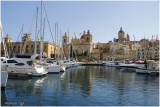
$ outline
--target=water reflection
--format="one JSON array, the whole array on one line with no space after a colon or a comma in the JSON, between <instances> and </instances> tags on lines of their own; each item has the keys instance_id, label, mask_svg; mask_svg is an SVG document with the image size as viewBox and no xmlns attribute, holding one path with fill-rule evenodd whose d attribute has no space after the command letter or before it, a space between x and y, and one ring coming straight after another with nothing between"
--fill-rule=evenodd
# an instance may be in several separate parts
<instances>
[{"instance_id":1,"label":"water reflection","mask_svg":"<svg viewBox=\"0 0 160 107\"><path fill-rule=\"evenodd\" d=\"M135 106L158 105L159 98L159 77L155 76L145 75L139 75L135 73L132 69L127 69L111 68L100 66L81 66L68 69L64 72L59 74L47 74L47 76L43 78L33 78L29 80L13 80L9 79L7 84L6 93L7 99L3 94L3 98L8 100L12 102L16 101L20 102L24 101L24 105L31 106L29 105L36 106L42 106L40 105L47 106L84 106L82 105L89 106L114 106L118 105L120 106L124 105L127 106L131 106L135 105Z\"/></svg>"},{"instance_id":2,"label":"water reflection","mask_svg":"<svg viewBox=\"0 0 160 107\"><path fill-rule=\"evenodd\" d=\"M3 106L7 106L6 102L8 102L8 99L7 98L5 89L1 89L1 105Z\"/></svg>"}]
</instances>

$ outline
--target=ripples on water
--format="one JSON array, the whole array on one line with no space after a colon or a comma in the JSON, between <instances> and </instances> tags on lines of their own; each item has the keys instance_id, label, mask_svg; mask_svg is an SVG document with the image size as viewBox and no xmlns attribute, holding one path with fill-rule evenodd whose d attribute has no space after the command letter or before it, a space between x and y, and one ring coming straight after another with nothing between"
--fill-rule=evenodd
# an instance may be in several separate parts
<instances>
[{"instance_id":1,"label":"ripples on water","mask_svg":"<svg viewBox=\"0 0 160 107\"><path fill-rule=\"evenodd\" d=\"M102 66L78 66L80 67L70 68L66 72L58 74L49 74L45 77L34 77L28 80L18 80L8 79L6 90L2 90L1 94L2 98L2 105L5 105L6 102L12 102L13 105L21 105L19 104L30 106L118 106L159 106L159 76L154 76L142 74L137 74L132 70L113 68L109 68Z\"/></svg>"}]
</instances>

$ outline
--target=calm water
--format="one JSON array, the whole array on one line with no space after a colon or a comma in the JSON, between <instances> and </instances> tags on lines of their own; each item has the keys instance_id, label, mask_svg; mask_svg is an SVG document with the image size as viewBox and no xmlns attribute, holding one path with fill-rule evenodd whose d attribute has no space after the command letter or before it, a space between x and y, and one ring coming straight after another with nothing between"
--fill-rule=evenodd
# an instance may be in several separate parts
<instances>
[{"instance_id":1,"label":"calm water","mask_svg":"<svg viewBox=\"0 0 160 107\"><path fill-rule=\"evenodd\" d=\"M2 96L2 105L6 104L15 105L39 106L97 106L136 106L159 106L159 76L154 76L141 74L137 74L132 70L112 68L108 68L103 66L78 66L80 67L70 68L66 72L59 74L49 74L45 77L35 77L31 79L27 80L17 80L9 79L7 85L6 90L2 90L1 94Z\"/></svg>"}]
</instances>

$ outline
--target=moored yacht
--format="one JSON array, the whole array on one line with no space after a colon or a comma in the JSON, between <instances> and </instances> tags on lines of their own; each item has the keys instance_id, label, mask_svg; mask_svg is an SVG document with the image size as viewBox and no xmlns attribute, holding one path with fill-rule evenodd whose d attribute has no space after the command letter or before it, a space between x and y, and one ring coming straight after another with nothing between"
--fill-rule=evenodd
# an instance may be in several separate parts
<instances>
[{"instance_id":1,"label":"moored yacht","mask_svg":"<svg viewBox=\"0 0 160 107\"><path fill-rule=\"evenodd\" d=\"M3 62L2 65L8 65L8 72L23 73L31 73L32 76L41 76L47 74L47 73L42 66L36 64L35 61L29 58L19 58L13 57L15 58L8 59L8 60Z\"/></svg>"},{"instance_id":2,"label":"moored yacht","mask_svg":"<svg viewBox=\"0 0 160 107\"><path fill-rule=\"evenodd\" d=\"M36 64L44 67L45 71L47 71L49 73L59 73L61 68L62 67L52 62L51 60L47 61L47 59L43 59L43 57L41 62L39 59L39 55L34 55L30 57L32 58L30 59L35 59L36 60Z\"/></svg>"},{"instance_id":3,"label":"moored yacht","mask_svg":"<svg viewBox=\"0 0 160 107\"><path fill-rule=\"evenodd\" d=\"M106 65L109 67L120 67L120 62L118 61L113 62L115 61L110 61L112 62L108 62Z\"/></svg>"},{"instance_id":4,"label":"moored yacht","mask_svg":"<svg viewBox=\"0 0 160 107\"><path fill-rule=\"evenodd\" d=\"M146 64L144 65L145 66L137 69L136 68L136 72L139 73L149 73L149 74L153 73L157 73L158 75L159 71L159 63L154 61L155 60L148 60Z\"/></svg>"},{"instance_id":5,"label":"moored yacht","mask_svg":"<svg viewBox=\"0 0 160 107\"><path fill-rule=\"evenodd\" d=\"M61 66L55 64L51 64L43 62L44 63L40 63L40 65L42 65L47 72L50 73L59 73L61 69Z\"/></svg>"}]
</instances>

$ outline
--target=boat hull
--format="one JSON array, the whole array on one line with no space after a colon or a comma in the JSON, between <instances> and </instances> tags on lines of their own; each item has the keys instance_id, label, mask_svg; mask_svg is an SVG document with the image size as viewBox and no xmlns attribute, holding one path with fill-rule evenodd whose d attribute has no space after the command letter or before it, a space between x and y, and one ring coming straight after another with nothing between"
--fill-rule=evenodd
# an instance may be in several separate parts
<instances>
[{"instance_id":1,"label":"boat hull","mask_svg":"<svg viewBox=\"0 0 160 107\"><path fill-rule=\"evenodd\" d=\"M1 87L4 88L5 88L7 83L8 77L8 72L2 71L1 74Z\"/></svg>"},{"instance_id":2,"label":"boat hull","mask_svg":"<svg viewBox=\"0 0 160 107\"><path fill-rule=\"evenodd\" d=\"M61 68L61 66L55 65L51 65L49 66L44 66L45 71L47 71L49 73L54 73L58 74L60 72Z\"/></svg>"},{"instance_id":3,"label":"boat hull","mask_svg":"<svg viewBox=\"0 0 160 107\"><path fill-rule=\"evenodd\" d=\"M136 69L136 73L138 73L147 74L148 72L148 70L146 69Z\"/></svg>"}]
</instances>

